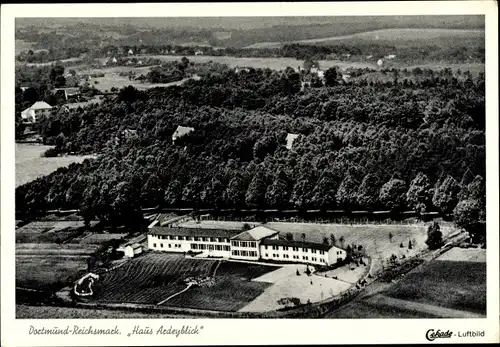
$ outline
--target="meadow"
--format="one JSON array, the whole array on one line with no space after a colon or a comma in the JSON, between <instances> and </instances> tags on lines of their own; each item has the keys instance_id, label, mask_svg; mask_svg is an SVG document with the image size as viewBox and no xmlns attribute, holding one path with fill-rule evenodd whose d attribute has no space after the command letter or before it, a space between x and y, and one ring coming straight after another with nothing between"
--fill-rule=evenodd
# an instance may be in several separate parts
<instances>
[{"instance_id":1,"label":"meadow","mask_svg":"<svg viewBox=\"0 0 500 347\"><path fill-rule=\"evenodd\" d=\"M286 43L311 44L327 45L338 44L345 42L355 42L359 41L383 43L390 43L394 45L406 44L410 41L419 42L428 42L433 40L466 39L484 39L485 31L481 30L444 29L428 28L420 28L416 29L406 28L394 28L392 29L385 29L361 32L348 35L342 35L286 42L261 42L251 45L245 48L278 48L282 46Z\"/></svg>"},{"instance_id":2,"label":"meadow","mask_svg":"<svg viewBox=\"0 0 500 347\"><path fill-rule=\"evenodd\" d=\"M186 56L191 62L199 63L216 62L222 64L227 64L230 68L241 67L266 68L277 70L281 70L287 67L297 68L298 66L302 66L304 60L298 60L294 58L255 58L223 56ZM347 67L363 68L367 67L374 68L376 67L376 62L351 62L336 60L320 60L319 63L321 69L325 70L336 65L340 68L349 68ZM155 55L148 55L146 56L135 56L138 58L144 58L146 57L169 62L174 61L179 61L183 56Z\"/></svg>"},{"instance_id":3,"label":"meadow","mask_svg":"<svg viewBox=\"0 0 500 347\"><path fill-rule=\"evenodd\" d=\"M38 178L49 174L61 167L65 167L71 164L71 163L80 162L88 158L93 158L92 155L79 156L67 155L56 157L47 158L41 156L45 151L53 147L35 144L15 143L15 165L16 187L32 181Z\"/></svg>"},{"instance_id":4,"label":"meadow","mask_svg":"<svg viewBox=\"0 0 500 347\"><path fill-rule=\"evenodd\" d=\"M16 244L16 258L15 265L16 287L32 289L42 291L53 292L69 284L87 271L88 265L87 261L96 250L98 246L63 245L51 244L33 244L25 243L23 244Z\"/></svg>"},{"instance_id":5,"label":"meadow","mask_svg":"<svg viewBox=\"0 0 500 347\"><path fill-rule=\"evenodd\" d=\"M411 271L393 283L376 283L368 288L366 292L351 302L328 314L326 318L480 318L486 316L486 273L485 250L474 250L453 248L438 258L425 263Z\"/></svg>"}]
</instances>

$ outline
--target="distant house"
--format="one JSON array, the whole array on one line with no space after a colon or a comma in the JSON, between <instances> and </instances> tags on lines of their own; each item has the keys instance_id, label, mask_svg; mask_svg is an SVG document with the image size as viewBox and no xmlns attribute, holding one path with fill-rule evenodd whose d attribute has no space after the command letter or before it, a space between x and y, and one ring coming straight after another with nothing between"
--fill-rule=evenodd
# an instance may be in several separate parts
<instances>
[{"instance_id":1,"label":"distant house","mask_svg":"<svg viewBox=\"0 0 500 347\"><path fill-rule=\"evenodd\" d=\"M131 49L129 49L128 52L129 55L133 55L134 53L135 52Z\"/></svg>"},{"instance_id":2,"label":"distant house","mask_svg":"<svg viewBox=\"0 0 500 347\"><path fill-rule=\"evenodd\" d=\"M37 101L30 107L21 112L21 117L24 122L29 123L34 123L42 116L46 116L50 115L53 107L45 102L43 101Z\"/></svg>"},{"instance_id":3,"label":"distant house","mask_svg":"<svg viewBox=\"0 0 500 347\"><path fill-rule=\"evenodd\" d=\"M79 88L58 88L54 89L54 95L61 94L62 94L66 100L73 97L77 97L81 94Z\"/></svg>"},{"instance_id":4,"label":"distant house","mask_svg":"<svg viewBox=\"0 0 500 347\"><path fill-rule=\"evenodd\" d=\"M301 84L301 88L300 90L301 92L306 90L307 89L311 87L311 82L309 81L302 81Z\"/></svg>"},{"instance_id":5,"label":"distant house","mask_svg":"<svg viewBox=\"0 0 500 347\"><path fill-rule=\"evenodd\" d=\"M389 60L392 60L396 58L396 55L392 54L390 54L385 57L385 58Z\"/></svg>"},{"instance_id":6,"label":"distant house","mask_svg":"<svg viewBox=\"0 0 500 347\"><path fill-rule=\"evenodd\" d=\"M342 78L344 82L349 82L349 81L351 77L351 75L347 73L343 74L342 73Z\"/></svg>"},{"instance_id":7,"label":"distant house","mask_svg":"<svg viewBox=\"0 0 500 347\"><path fill-rule=\"evenodd\" d=\"M310 59L308 59L304 61L303 66L303 70L305 70L307 72L313 72L310 70L314 69L314 71L318 71L320 67L318 62L316 62Z\"/></svg>"},{"instance_id":8,"label":"distant house","mask_svg":"<svg viewBox=\"0 0 500 347\"><path fill-rule=\"evenodd\" d=\"M324 79L324 71L320 70L319 71L318 69L317 74L320 79Z\"/></svg>"},{"instance_id":9,"label":"distant house","mask_svg":"<svg viewBox=\"0 0 500 347\"><path fill-rule=\"evenodd\" d=\"M248 72L250 71L250 68L248 67L242 67L236 66L235 69L235 73L238 73L243 71Z\"/></svg>"},{"instance_id":10,"label":"distant house","mask_svg":"<svg viewBox=\"0 0 500 347\"><path fill-rule=\"evenodd\" d=\"M123 252L126 257L132 258L136 255L141 254L143 250L143 248L140 244L134 243L136 244L132 244L124 245L122 246L117 248L117 251L119 251Z\"/></svg>"},{"instance_id":11,"label":"distant house","mask_svg":"<svg viewBox=\"0 0 500 347\"><path fill-rule=\"evenodd\" d=\"M293 145L294 140L300 136L297 134L288 133L286 139L286 143L285 147L289 150L291 150Z\"/></svg>"},{"instance_id":12,"label":"distant house","mask_svg":"<svg viewBox=\"0 0 500 347\"><path fill-rule=\"evenodd\" d=\"M108 65L115 64L119 61L115 58L117 57L112 56L114 57L110 57L106 62L105 60L104 65Z\"/></svg>"},{"instance_id":13,"label":"distant house","mask_svg":"<svg viewBox=\"0 0 500 347\"><path fill-rule=\"evenodd\" d=\"M381 59L380 58L377 62L377 66L380 67L382 67L384 65L384 61Z\"/></svg>"},{"instance_id":14,"label":"distant house","mask_svg":"<svg viewBox=\"0 0 500 347\"><path fill-rule=\"evenodd\" d=\"M195 51L195 56L202 55L204 54L202 50L199 50Z\"/></svg>"},{"instance_id":15,"label":"distant house","mask_svg":"<svg viewBox=\"0 0 500 347\"><path fill-rule=\"evenodd\" d=\"M373 55L369 55L365 57L367 58L365 59L369 59L368 60L373 58Z\"/></svg>"},{"instance_id":16,"label":"distant house","mask_svg":"<svg viewBox=\"0 0 500 347\"><path fill-rule=\"evenodd\" d=\"M195 129L191 127L179 126L178 126L176 130L172 136L172 140L174 144L176 140L190 133L195 130Z\"/></svg>"}]
</instances>

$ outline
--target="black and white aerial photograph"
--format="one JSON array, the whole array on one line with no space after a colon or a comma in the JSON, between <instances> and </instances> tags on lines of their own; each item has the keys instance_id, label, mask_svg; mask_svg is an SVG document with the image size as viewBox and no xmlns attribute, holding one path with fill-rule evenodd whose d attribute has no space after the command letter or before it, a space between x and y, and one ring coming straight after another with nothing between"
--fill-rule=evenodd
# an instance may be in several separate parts
<instances>
[{"instance_id":1,"label":"black and white aerial photograph","mask_svg":"<svg viewBox=\"0 0 500 347\"><path fill-rule=\"evenodd\" d=\"M218 16L208 17L15 17L15 141L15 319L293 318L298 319L487 318L486 179L499 179L486 175L486 124L485 15L283 16ZM426 339L440 338L439 332Z\"/></svg>"}]
</instances>

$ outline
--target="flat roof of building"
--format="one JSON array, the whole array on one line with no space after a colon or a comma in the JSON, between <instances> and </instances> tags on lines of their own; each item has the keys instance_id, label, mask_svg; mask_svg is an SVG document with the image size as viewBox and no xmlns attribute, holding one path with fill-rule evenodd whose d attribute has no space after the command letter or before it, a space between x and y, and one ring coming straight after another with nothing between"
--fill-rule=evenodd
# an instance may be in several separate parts
<instances>
[{"instance_id":1,"label":"flat roof of building","mask_svg":"<svg viewBox=\"0 0 500 347\"><path fill-rule=\"evenodd\" d=\"M231 230L212 229L204 228L193 228L171 227L165 226L167 227L152 226L147 234L153 235L180 236L203 237L231 238L239 233L239 231Z\"/></svg>"},{"instance_id":2,"label":"flat roof of building","mask_svg":"<svg viewBox=\"0 0 500 347\"><path fill-rule=\"evenodd\" d=\"M325 244L309 242L305 242L293 240L279 240L269 239L265 239L260 243L263 245L275 245L293 247L306 248L327 251L329 251L333 246Z\"/></svg>"}]
</instances>

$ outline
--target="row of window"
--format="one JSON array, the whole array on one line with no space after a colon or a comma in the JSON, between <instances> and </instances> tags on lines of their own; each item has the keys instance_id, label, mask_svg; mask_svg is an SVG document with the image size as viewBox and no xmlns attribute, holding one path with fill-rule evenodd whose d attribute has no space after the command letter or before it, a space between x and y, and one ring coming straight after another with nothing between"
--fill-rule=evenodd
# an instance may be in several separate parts
<instances>
[{"instance_id":1,"label":"row of window","mask_svg":"<svg viewBox=\"0 0 500 347\"><path fill-rule=\"evenodd\" d=\"M247 251L233 250L232 253L233 256L238 256L253 257L257 257L257 252L255 251Z\"/></svg>"},{"instance_id":2,"label":"row of window","mask_svg":"<svg viewBox=\"0 0 500 347\"><path fill-rule=\"evenodd\" d=\"M203 237L183 236L179 236L167 235L169 236L163 235L157 235L156 237L161 240L178 240L185 241L183 240L190 241L195 241L212 242L216 242L229 243L229 239L225 238L207 237Z\"/></svg>"},{"instance_id":3,"label":"row of window","mask_svg":"<svg viewBox=\"0 0 500 347\"><path fill-rule=\"evenodd\" d=\"M164 244L162 243L160 243L160 248L181 248L181 244L166 244L168 245L164 247ZM153 247L156 248L157 248L157 244L155 243L153 243Z\"/></svg>"},{"instance_id":4,"label":"row of window","mask_svg":"<svg viewBox=\"0 0 500 347\"><path fill-rule=\"evenodd\" d=\"M306 256L302 256L302 260L308 261L310 257ZM272 254L272 257L275 258L280 258L280 254ZM316 262L318 261L318 258L316 257L311 257L311 261ZM298 260L301 258L297 255L292 255L292 258ZM287 254L283 254L283 258L285 259L289 259L289 255ZM326 262L326 260L319 258L319 261L325 262ZM267 253L266 252L265 256L267 259L269 257Z\"/></svg>"},{"instance_id":5,"label":"row of window","mask_svg":"<svg viewBox=\"0 0 500 347\"><path fill-rule=\"evenodd\" d=\"M231 242L232 246L236 247L247 248L255 248L257 247L257 243L256 242L248 241L233 241Z\"/></svg>"},{"instance_id":6,"label":"row of window","mask_svg":"<svg viewBox=\"0 0 500 347\"><path fill-rule=\"evenodd\" d=\"M230 246L225 245L221 245L203 244L192 244L190 245L192 250L205 250L214 251L212 250L221 251L230 251Z\"/></svg>"},{"instance_id":7,"label":"row of window","mask_svg":"<svg viewBox=\"0 0 500 347\"><path fill-rule=\"evenodd\" d=\"M299 247L293 247L284 246L272 245L272 250L279 250L281 246L284 251L288 251L290 247L291 248L293 249L291 250L297 252L299 251ZM302 248L302 252L305 253L309 252L309 248ZM310 249L310 252L316 255L317 251L318 250L314 249ZM324 255L325 253L325 251L321 250L320 249L319 254ZM265 249L268 249L268 247L269 246L265 245Z\"/></svg>"}]
</instances>

